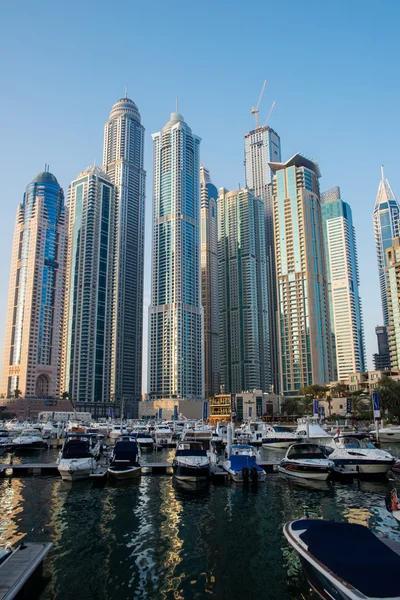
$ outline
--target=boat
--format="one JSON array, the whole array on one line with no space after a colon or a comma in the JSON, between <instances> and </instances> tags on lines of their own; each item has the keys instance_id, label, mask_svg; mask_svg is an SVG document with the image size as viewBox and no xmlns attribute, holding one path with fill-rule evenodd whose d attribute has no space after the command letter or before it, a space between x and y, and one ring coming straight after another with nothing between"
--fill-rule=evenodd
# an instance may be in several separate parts
<instances>
[{"instance_id":1,"label":"boat","mask_svg":"<svg viewBox=\"0 0 400 600\"><path fill-rule=\"evenodd\" d=\"M242 455L251 457L255 460L260 458L260 453L253 446L245 444L233 444L230 451L230 455ZM225 450L225 458L228 458L228 447Z\"/></svg>"},{"instance_id":2,"label":"boat","mask_svg":"<svg viewBox=\"0 0 400 600\"><path fill-rule=\"evenodd\" d=\"M185 427L181 435L181 441L194 441L205 442L209 446L213 436L212 432L209 426L204 424L201 422L192 424Z\"/></svg>"},{"instance_id":3,"label":"boat","mask_svg":"<svg viewBox=\"0 0 400 600\"><path fill-rule=\"evenodd\" d=\"M332 445L334 450L331 452L327 449L329 459L333 461L335 465L335 472L357 475L384 475L392 468L395 463L395 458L388 452L376 448L373 443L363 436L357 437L353 435L336 435L333 439Z\"/></svg>"},{"instance_id":4,"label":"boat","mask_svg":"<svg viewBox=\"0 0 400 600\"><path fill-rule=\"evenodd\" d=\"M378 428L378 437L380 442L400 442L400 426L391 426L387 427ZM375 429L374 431L370 431L370 434L377 439L377 430Z\"/></svg>"},{"instance_id":5,"label":"boat","mask_svg":"<svg viewBox=\"0 0 400 600\"><path fill-rule=\"evenodd\" d=\"M298 425L296 431L294 432L298 441L309 441L309 442L325 446L326 445L330 445L333 439L334 435L333 433L329 433L322 428L315 418L299 418L298 421Z\"/></svg>"},{"instance_id":6,"label":"boat","mask_svg":"<svg viewBox=\"0 0 400 600\"><path fill-rule=\"evenodd\" d=\"M5 428L6 429L0 429L0 449L7 449L11 444L11 439L9 430Z\"/></svg>"},{"instance_id":7,"label":"boat","mask_svg":"<svg viewBox=\"0 0 400 600\"><path fill-rule=\"evenodd\" d=\"M288 475L305 479L309 479L326 480L332 472L334 468L334 463L327 458L318 444L306 443L295 443L287 451L285 458L281 462L278 468L279 471Z\"/></svg>"},{"instance_id":8,"label":"boat","mask_svg":"<svg viewBox=\"0 0 400 600\"><path fill-rule=\"evenodd\" d=\"M164 424L159 424L154 431L154 440L155 444L159 446L168 447L173 445L172 439L173 433L169 426Z\"/></svg>"},{"instance_id":9,"label":"boat","mask_svg":"<svg viewBox=\"0 0 400 600\"><path fill-rule=\"evenodd\" d=\"M117 440L120 436L128 433L128 432L125 426L120 424L114 424L112 428L109 433L109 438L113 440Z\"/></svg>"},{"instance_id":10,"label":"boat","mask_svg":"<svg viewBox=\"0 0 400 600\"><path fill-rule=\"evenodd\" d=\"M278 449L287 448L294 443L298 441L298 436L290 429L286 427L277 426L269 426L264 433L262 440L262 446L266 448L274 448Z\"/></svg>"},{"instance_id":11,"label":"boat","mask_svg":"<svg viewBox=\"0 0 400 600\"><path fill-rule=\"evenodd\" d=\"M140 451L137 443L132 438L129 440L118 440L115 444L108 469L108 474L111 478L119 480L133 479L139 477L141 474L141 467L139 462L140 456Z\"/></svg>"},{"instance_id":12,"label":"boat","mask_svg":"<svg viewBox=\"0 0 400 600\"><path fill-rule=\"evenodd\" d=\"M184 441L178 443L175 455L173 461L173 469L174 475L178 480L195 481L202 479L207 479L210 475L210 455L204 447L202 442L196 441Z\"/></svg>"},{"instance_id":13,"label":"boat","mask_svg":"<svg viewBox=\"0 0 400 600\"><path fill-rule=\"evenodd\" d=\"M21 451L42 450L48 447L47 443L43 439L43 437L41 433L38 429L30 427L25 427L19 435L11 440L11 444L10 446L13 451Z\"/></svg>"},{"instance_id":14,"label":"boat","mask_svg":"<svg viewBox=\"0 0 400 600\"><path fill-rule=\"evenodd\" d=\"M368 528L362 525L350 523L339 523L323 520L301 519L285 524L283 531L288 542L298 553L309 583L322 599L357 600L368 599L373 600L400 599L400 580L396 575L400 568L400 544L375 534Z\"/></svg>"},{"instance_id":15,"label":"boat","mask_svg":"<svg viewBox=\"0 0 400 600\"><path fill-rule=\"evenodd\" d=\"M89 434L79 434L69 433L66 438L59 456L58 463L58 470L61 476L64 481L74 481L89 478L90 474L94 472L97 466L101 446L97 436L93 436Z\"/></svg>"},{"instance_id":16,"label":"boat","mask_svg":"<svg viewBox=\"0 0 400 600\"><path fill-rule=\"evenodd\" d=\"M228 472L232 480L237 483L243 483L245 484L250 482L256 484L259 482L265 481L266 477L266 473L249 454L231 454L223 463L223 469Z\"/></svg>"},{"instance_id":17,"label":"boat","mask_svg":"<svg viewBox=\"0 0 400 600\"><path fill-rule=\"evenodd\" d=\"M149 432L145 429L140 428L132 431L129 435L135 438L137 443L138 443L141 450L153 450L154 446L154 441L152 437Z\"/></svg>"},{"instance_id":18,"label":"boat","mask_svg":"<svg viewBox=\"0 0 400 600\"><path fill-rule=\"evenodd\" d=\"M398 522L400 522L400 502L398 498L398 496L397 489L393 489L385 498L386 507L387 509Z\"/></svg>"}]
</instances>

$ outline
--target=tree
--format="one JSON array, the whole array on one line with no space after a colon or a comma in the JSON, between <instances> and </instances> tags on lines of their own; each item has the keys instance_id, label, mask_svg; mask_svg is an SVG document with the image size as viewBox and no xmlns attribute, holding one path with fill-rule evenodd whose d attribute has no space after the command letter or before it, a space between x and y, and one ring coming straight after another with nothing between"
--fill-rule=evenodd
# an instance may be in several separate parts
<instances>
[{"instance_id":1,"label":"tree","mask_svg":"<svg viewBox=\"0 0 400 600\"><path fill-rule=\"evenodd\" d=\"M346 396L348 391L348 386L340 382L339 381L336 385L331 388L331 393L332 397L337 398L342 398Z\"/></svg>"},{"instance_id":2,"label":"tree","mask_svg":"<svg viewBox=\"0 0 400 600\"><path fill-rule=\"evenodd\" d=\"M19 398L21 394L21 390L20 390L17 388L15 388L13 392L15 398Z\"/></svg>"},{"instance_id":3,"label":"tree","mask_svg":"<svg viewBox=\"0 0 400 600\"><path fill-rule=\"evenodd\" d=\"M324 386L322 386L318 384L312 384L314 385L307 386L301 389L299 393L309 398L315 398L320 399L324 398L328 390L328 388Z\"/></svg>"},{"instance_id":4,"label":"tree","mask_svg":"<svg viewBox=\"0 0 400 600\"><path fill-rule=\"evenodd\" d=\"M332 414L332 397L329 395L326 396L326 401L328 405L328 412L330 418Z\"/></svg>"},{"instance_id":5,"label":"tree","mask_svg":"<svg viewBox=\"0 0 400 600\"><path fill-rule=\"evenodd\" d=\"M68 391L64 391L66 392L63 392L62 397L62 399L67 400L69 400L70 396L69 392Z\"/></svg>"},{"instance_id":6,"label":"tree","mask_svg":"<svg viewBox=\"0 0 400 600\"><path fill-rule=\"evenodd\" d=\"M388 377L384 376L378 381L378 385L375 390L379 395L381 410L384 411L388 410L390 415L400 417L400 381L396 381Z\"/></svg>"},{"instance_id":7,"label":"tree","mask_svg":"<svg viewBox=\"0 0 400 600\"><path fill-rule=\"evenodd\" d=\"M283 410L284 414L289 415L294 415L299 414L299 399L295 397L288 397L284 399L283 408Z\"/></svg>"}]
</instances>

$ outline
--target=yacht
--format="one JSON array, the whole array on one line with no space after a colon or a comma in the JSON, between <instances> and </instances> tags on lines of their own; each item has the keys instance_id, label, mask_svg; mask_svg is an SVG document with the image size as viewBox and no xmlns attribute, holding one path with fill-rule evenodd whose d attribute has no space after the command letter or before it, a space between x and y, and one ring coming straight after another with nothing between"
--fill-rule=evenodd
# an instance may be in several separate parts
<instances>
[{"instance_id":1,"label":"yacht","mask_svg":"<svg viewBox=\"0 0 400 600\"><path fill-rule=\"evenodd\" d=\"M206 449L204 449L203 443L196 441L183 441L178 443L178 444L173 462L173 470L175 478L180 480L195 481L208 478L210 474L210 456Z\"/></svg>"},{"instance_id":2,"label":"yacht","mask_svg":"<svg viewBox=\"0 0 400 600\"><path fill-rule=\"evenodd\" d=\"M122 435L126 435L128 432L125 426L120 424L114 424L110 432L109 433L109 438L112 440L116 440Z\"/></svg>"},{"instance_id":3,"label":"yacht","mask_svg":"<svg viewBox=\"0 0 400 600\"><path fill-rule=\"evenodd\" d=\"M154 441L156 445L160 446L169 447L173 445L172 436L173 438L173 433L169 426L161 423L160 422L154 431Z\"/></svg>"},{"instance_id":4,"label":"yacht","mask_svg":"<svg viewBox=\"0 0 400 600\"><path fill-rule=\"evenodd\" d=\"M287 448L294 443L298 442L298 436L290 428L278 426L273 425L268 427L264 433L262 440L262 446L266 448Z\"/></svg>"},{"instance_id":5,"label":"yacht","mask_svg":"<svg viewBox=\"0 0 400 600\"><path fill-rule=\"evenodd\" d=\"M318 444L306 443L297 443L290 446L285 457L281 462L278 468L279 471L288 475L305 479L309 479L326 480L334 469L334 462L328 459L321 449Z\"/></svg>"},{"instance_id":6,"label":"yacht","mask_svg":"<svg viewBox=\"0 0 400 600\"><path fill-rule=\"evenodd\" d=\"M260 458L260 452L256 450L253 446L249 445L239 444L233 444L230 451L230 455L239 455L248 456L255 460ZM225 450L225 458L228 458L228 447Z\"/></svg>"},{"instance_id":7,"label":"yacht","mask_svg":"<svg viewBox=\"0 0 400 600\"><path fill-rule=\"evenodd\" d=\"M20 451L41 450L48 447L47 443L45 442L41 433L38 429L25 427L19 435L11 440L11 449L15 451Z\"/></svg>"},{"instance_id":8,"label":"yacht","mask_svg":"<svg viewBox=\"0 0 400 600\"><path fill-rule=\"evenodd\" d=\"M203 443L203 442L209 445L212 439L212 432L209 426L202 423L196 423L186 427L183 431L181 437L181 441L197 441Z\"/></svg>"},{"instance_id":9,"label":"yacht","mask_svg":"<svg viewBox=\"0 0 400 600\"><path fill-rule=\"evenodd\" d=\"M387 427L378 428L378 436L380 442L400 442L400 426L391 426ZM375 430L369 433L377 439L377 431Z\"/></svg>"},{"instance_id":10,"label":"yacht","mask_svg":"<svg viewBox=\"0 0 400 600\"><path fill-rule=\"evenodd\" d=\"M303 418L298 420L298 426L295 432L296 437L299 442L304 441L308 441L312 443L318 444L323 446L328 445L332 442L334 435L333 433L331 434L325 431L315 419L311 418Z\"/></svg>"},{"instance_id":11,"label":"yacht","mask_svg":"<svg viewBox=\"0 0 400 600\"><path fill-rule=\"evenodd\" d=\"M395 458L388 452L375 448L374 444L367 439L363 439L350 435L336 435L330 445L333 451L329 452L330 448L326 448L330 460L334 462L336 472L341 473L376 475L383 475L387 473L395 463Z\"/></svg>"},{"instance_id":12,"label":"yacht","mask_svg":"<svg viewBox=\"0 0 400 600\"><path fill-rule=\"evenodd\" d=\"M233 482L247 484L249 481L254 484L265 481L266 477L266 473L264 471L256 462L253 457L246 453L236 454L231 454L223 463L223 469L228 472ZM236 447L233 445L232 450Z\"/></svg>"},{"instance_id":13,"label":"yacht","mask_svg":"<svg viewBox=\"0 0 400 600\"><path fill-rule=\"evenodd\" d=\"M140 456L140 450L136 442L132 437L130 440L117 441L114 447L110 462L108 469L108 475L113 478L119 480L133 479L139 477L141 474L141 467L139 462Z\"/></svg>"},{"instance_id":14,"label":"yacht","mask_svg":"<svg viewBox=\"0 0 400 600\"><path fill-rule=\"evenodd\" d=\"M3 429L0 429L0 448L8 448L11 444L11 439L9 430L5 428L1 428Z\"/></svg>"},{"instance_id":15,"label":"yacht","mask_svg":"<svg viewBox=\"0 0 400 600\"><path fill-rule=\"evenodd\" d=\"M79 434L72 433L67 435L58 459L58 470L61 476L64 481L72 481L86 479L95 471L100 453L100 442L95 435Z\"/></svg>"}]
</instances>

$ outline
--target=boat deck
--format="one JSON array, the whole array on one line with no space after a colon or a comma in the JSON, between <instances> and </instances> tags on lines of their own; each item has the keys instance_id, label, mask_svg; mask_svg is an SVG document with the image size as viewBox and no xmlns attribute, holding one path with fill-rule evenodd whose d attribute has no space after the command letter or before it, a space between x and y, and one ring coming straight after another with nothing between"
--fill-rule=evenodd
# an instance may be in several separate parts
<instances>
[{"instance_id":1,"label":"boat deck","mask_svg":"<svg viewBox=\"0 0 400 600\"><path fill-rule=\"evenodd\" d=\"M26 543L18 547L0 566L0 600L12 600L28 581L33 574L40 565L52 546L52 543Z\"/></svg>"}]
</instances>

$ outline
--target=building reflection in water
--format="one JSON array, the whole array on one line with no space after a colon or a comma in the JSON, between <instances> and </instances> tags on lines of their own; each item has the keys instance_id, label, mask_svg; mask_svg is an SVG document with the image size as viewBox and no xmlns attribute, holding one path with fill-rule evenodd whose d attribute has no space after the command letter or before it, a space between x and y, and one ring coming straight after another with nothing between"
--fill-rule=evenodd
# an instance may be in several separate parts
<instances>
[{"instance_id":1,"label":"building reflection in water","mask_svg":"<svg viewBox=\"0 0 400 600\"><path fill-rule=\"evenodd\" d=\"M0 548L10 545L14 546L25 537L25 532L21 531L19 522L19 517L23 512L23 497L22 492L25 486L22 479L12 478L5 478L0 481Z\"/></svg>"}]
</instances>

